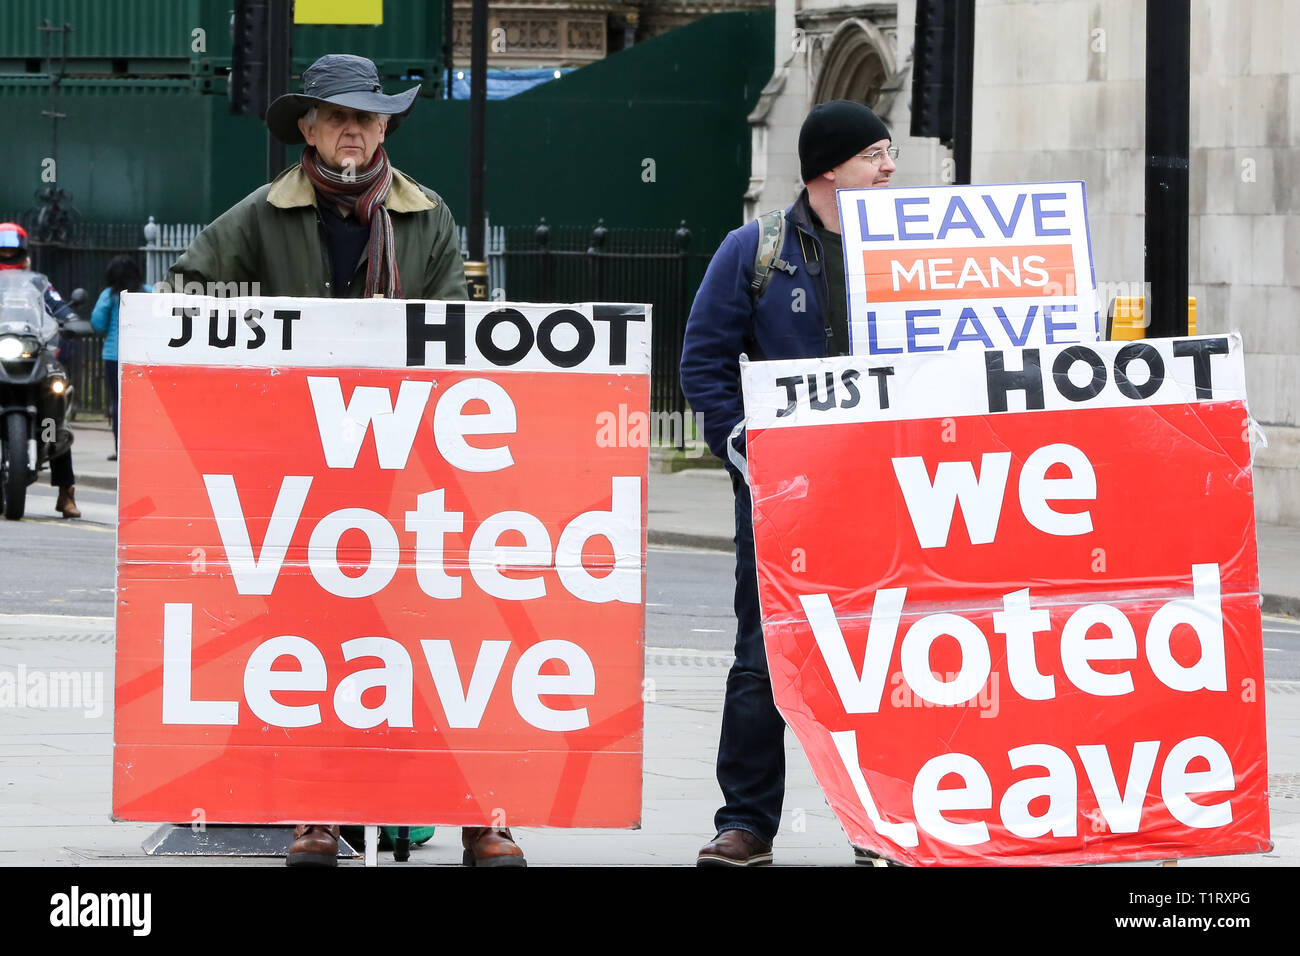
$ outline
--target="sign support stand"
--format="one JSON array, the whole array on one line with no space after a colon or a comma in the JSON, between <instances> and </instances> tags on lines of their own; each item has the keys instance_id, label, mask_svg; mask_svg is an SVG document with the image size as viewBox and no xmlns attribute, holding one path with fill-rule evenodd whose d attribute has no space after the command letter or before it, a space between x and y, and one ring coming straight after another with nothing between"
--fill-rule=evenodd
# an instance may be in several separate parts
<instances>
[{"instance_id":1,"label":"sign support stand","mask_svg":"<svg viewBox=\"0 0 1300 956\"><path fill-rule=\"evenodd\" d=\"M168 823L161 826L140 845L149 856L242 857L285 857L292 841L292 827L209 824L198 830L189 825ZM340 859L352 859L362 855L340 835L338 855Z\"/></svg>"}]
</instances>

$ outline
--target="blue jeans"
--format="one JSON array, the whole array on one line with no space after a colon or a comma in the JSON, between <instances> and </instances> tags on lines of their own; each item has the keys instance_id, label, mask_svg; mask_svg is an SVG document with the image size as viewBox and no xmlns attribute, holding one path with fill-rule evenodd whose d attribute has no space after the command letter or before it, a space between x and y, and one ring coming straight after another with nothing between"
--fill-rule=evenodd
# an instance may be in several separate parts
<instances>
[{"instance_id":1,"label":"blue jeans","mask_svg":"<svg viewBox=\"0 0 1300 956\"><path fill-rule=\"evenodd\" d=\"M737 621L735 660L728 676L717 764L717 777L726 803L715 815L715 829L745 829L764 842L771 844L779 825L784 794L784 721L774 704L761 627L749 488L733 474L736 534L735 609Z\"/></svg>"}]
</instances>

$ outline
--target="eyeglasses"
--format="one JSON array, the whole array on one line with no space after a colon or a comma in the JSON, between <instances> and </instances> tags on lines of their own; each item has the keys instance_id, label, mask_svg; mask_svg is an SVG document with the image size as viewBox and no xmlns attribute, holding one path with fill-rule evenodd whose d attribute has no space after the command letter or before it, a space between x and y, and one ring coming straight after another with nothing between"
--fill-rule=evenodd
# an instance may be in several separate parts
<instances>
[{"instance_id":1,"label":"eyeglasses","mask_svg":"<svg viewBox=\"0 0 1300 956\"><path fill-rule=\"evenodd\" d=\"M880 165L883 161L886 154L892 160L897 160L900 151L898 146L892 146L882 149L877 149L866 153L856 154L874 165Z\"/></svg>"}]
</instances>

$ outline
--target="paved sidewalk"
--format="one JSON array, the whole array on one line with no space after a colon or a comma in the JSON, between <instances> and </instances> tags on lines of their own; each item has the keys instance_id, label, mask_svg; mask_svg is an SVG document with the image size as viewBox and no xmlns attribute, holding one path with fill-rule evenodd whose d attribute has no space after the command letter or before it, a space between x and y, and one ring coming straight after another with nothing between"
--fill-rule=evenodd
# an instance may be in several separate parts
<instances>
[{"instance_id":1,"label":"paved sidewalk","mask_svg":"<svg viewBox=\"0 0 1300 956\"><path fill-rule=\"evenodd\" d=\"M140 847L156 825L110 822L113 670L112 620L108 618L24 618L0 616L0 669L83 671L103 675L103 707L88 709L7 710L0 725L0 865L192 865L194 858L148 857ZM728 659L724 655L649 648L646 673L653 691L645 712L644 809L641 830L514 830L532 865L692 865L698 849L711 835L711 819L720 799L713 769ZM1270 854L1183 860L1179 865L1296 866L1300 860L1300 682L1268 682L1266 687L1269 733L1271 822L1275 850ZM775 849L777 865L852 866L851 851L792 735L787 734L787 791L784 816ZM430 844L414 849L408 865L460 865L459 831L441 827ZM283 866L283 859L205 858L202 864ZM380 865L392 865L390 856L381 854Z\"/></svg>"},{"instance_id":2,"label":"paved sidewalk","mask_svg":"<svg viewBox=\"0 0 1300 956\"><path fill-rule=\"evenodd\" d=\"M74 436L73 449L73 463L77 485L104 489L117 490L117 462L107 460L107 456L115 451L114 438L107 421L103 419L78 419L69 426Z\"/></svg>"},{"instance_id":3,"label":"paved sidewalk","mask_svg":"<svg viewBox=\"0 0 1300 956\"><path fill-rule=\"evenodd\" d=\"M155 825L110 822L107 817L111 799L113 623L110 617L0 616L0 670L75 670L103 676L103 706L78 709L5 710L0 723L0 865L191 865L193 859L147 857L140 847ZM515 832L532 865L689 865L711 833L710 824L720 798L713 771L728 657L715 653L651 648L647 649L647 673L652 691L645 713L644 809L642 829L636 831L519 829ZM1267 681L1266 688L1273 853L1183 861L1181 865L1300 866L1300 681ZM730 483L722 471L701 469L650 478L650 541L730 549ZM787 735L788 784L785 814L775 850L778 865L851 865L852 855L793 736ZM1300 535L1289 530L1260 528L1261 564L1266 564L1265 587L1281 597L1295 597L1300 561ZM107 429L80 426L75 461L80 485L115 488L114 464L105 460L112 443ZM431 844L414 850L409 865L459 865L459 831L441 827ZM204 865L284 865L280 859L243 860L208 858Z\"/></svg>"}]
</instances>

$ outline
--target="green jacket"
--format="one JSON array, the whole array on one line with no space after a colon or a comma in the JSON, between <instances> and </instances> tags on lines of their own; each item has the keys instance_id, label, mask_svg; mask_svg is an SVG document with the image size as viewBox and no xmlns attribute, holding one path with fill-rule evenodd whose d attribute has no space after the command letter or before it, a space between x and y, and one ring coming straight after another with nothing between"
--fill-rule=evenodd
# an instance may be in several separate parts
<instances>
[{"instance_id":1,"label":"green jacket","mask_svg":"<svg viewBox=\"0 0 1300 956\"><path fill-rule=\"evenodd\" d=\"M204 229L164 277L172 284L179 273L185 283L258 283L257 294L271 296L332 297L331 272L316 203L316 193L299 163L237 203ZM397 267L405 299L463 300L468 298L456 226L446 203L435 193L394 169L392 185L385 203L391 215L397 253ZM354 298L363 295L369 250L363 250L350 290ZM249 290L238 290L240 294L254 294Z\"/></svg>"}]
</instances>

